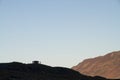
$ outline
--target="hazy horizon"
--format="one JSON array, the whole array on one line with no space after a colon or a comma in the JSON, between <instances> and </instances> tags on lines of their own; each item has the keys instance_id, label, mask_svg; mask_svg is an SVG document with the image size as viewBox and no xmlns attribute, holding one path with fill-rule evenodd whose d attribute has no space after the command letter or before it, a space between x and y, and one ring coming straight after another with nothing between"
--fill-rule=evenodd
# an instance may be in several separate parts
<instances>
[{"instance_id":1,"label":"hazy horizon","mask_svg":"<svg viewBox=\"0 0 120 80\"><path fill-rule=\"evenodd\" d=\"M120 32L120 1L118 0L61 0L57 1L53 0L43 0L45 1L39 0L0 0L0 62L9 62L13 61L28 62L28 63L34 60L38 60L42 62L43 64L47 64L53 66L58 66L71 67L77 64L84 59L102 55L104 55L107 53L120 50L120 36L119 38Z\"/></svg>"}]
</instances>

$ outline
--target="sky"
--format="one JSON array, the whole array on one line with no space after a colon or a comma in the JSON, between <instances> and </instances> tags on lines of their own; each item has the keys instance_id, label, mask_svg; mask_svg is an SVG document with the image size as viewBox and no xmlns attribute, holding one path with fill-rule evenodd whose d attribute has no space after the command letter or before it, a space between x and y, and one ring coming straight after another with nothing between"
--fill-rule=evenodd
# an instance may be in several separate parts
<instances>
[{"instance_id":1,"label":"sky","mask_svg":"<svg viewBox=\"0 0 120 80\"><path fill-rule=\"evenodd\" d=\"M53 66L56 66L71 67L76 65L83 60L87 58L90 58L107 54L107 53L120 50L120 1L118 0L0 0L0 62L7 62L18 61L26 63L31 63L31 61L36 60L41 61L41 63Z\"/></svg>"}]
</instances>

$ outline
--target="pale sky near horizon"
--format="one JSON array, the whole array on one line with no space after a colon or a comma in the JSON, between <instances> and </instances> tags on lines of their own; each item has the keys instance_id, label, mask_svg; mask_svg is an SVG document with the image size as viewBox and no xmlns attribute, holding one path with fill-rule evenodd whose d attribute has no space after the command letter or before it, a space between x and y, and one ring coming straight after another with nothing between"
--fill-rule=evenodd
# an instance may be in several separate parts
<instances>
[{"instance_id":1,"label":"pale sky near horizon","mask_svg":"<svg viewBox=\"0 0 120 80\"><path fill-rule=\"evenodd\" d=\"M0 62L8 62L15 61L26 62L30 62L34 60L38 60L45 64L53 66L58 66L71 67L77 64L84 59L102 55L104 55L107 53L120 50L120 0L0 0Z\"/></svg>"}]
</instances>

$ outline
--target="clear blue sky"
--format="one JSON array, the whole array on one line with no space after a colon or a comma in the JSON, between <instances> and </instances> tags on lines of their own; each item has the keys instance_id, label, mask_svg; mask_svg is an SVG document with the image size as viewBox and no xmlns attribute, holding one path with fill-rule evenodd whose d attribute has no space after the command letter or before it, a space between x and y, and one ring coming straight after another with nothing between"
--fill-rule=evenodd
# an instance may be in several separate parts
<instances>
[{"instance_id":1,"label":"clear blue sky","mask_svg":"<svg viewBox=\"0 0 120 80\"><path fill-rule=\"evenodd\" d=\"M38 60L45 64L51 65L54 66L60 66L71 67L77 64L84 59L87 58L103 55L112 51L115 51L120 50L120 1L118 0L0 0L0 62L9 62L13 61L30 62L33 60Z\"/></svg>"}]
</instances>

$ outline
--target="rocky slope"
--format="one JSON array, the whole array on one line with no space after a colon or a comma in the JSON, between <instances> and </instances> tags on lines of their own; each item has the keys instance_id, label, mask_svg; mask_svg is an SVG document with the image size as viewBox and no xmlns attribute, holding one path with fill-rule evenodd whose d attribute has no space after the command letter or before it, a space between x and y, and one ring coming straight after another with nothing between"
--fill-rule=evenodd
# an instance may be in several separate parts
<instances>
[{"instance_id":1,"label":"rocky slope","mask_svg":"<svg viewBox=\"0 0 120 80\"><path fill-rule=\"evenodd\" d=\"M71 69L60 67L51 67L46 65L40 64L37 63L37 62L30 64L25 64L17 62L14 62L10 63L1 63L0 66L0 80L108 80L108 79L101 77L95 76L97 77L92 77L83 75L78 72Z\"/></svg>"},{"instance_id":2,"label":"rocky slope","mask_svg":"<svg viewBox=\"0 0 120 80\"><path fill-rule=\"evenodd\" d=\"M78 65L73 67L72 69L73 69L80 72L80 73L91 76L100 76L108 78L120 78L120 51L116 51L116 52L109 53L103 56L100 56L95 58L87 59L80 63Z\"/></svg>"}]
</instances>

